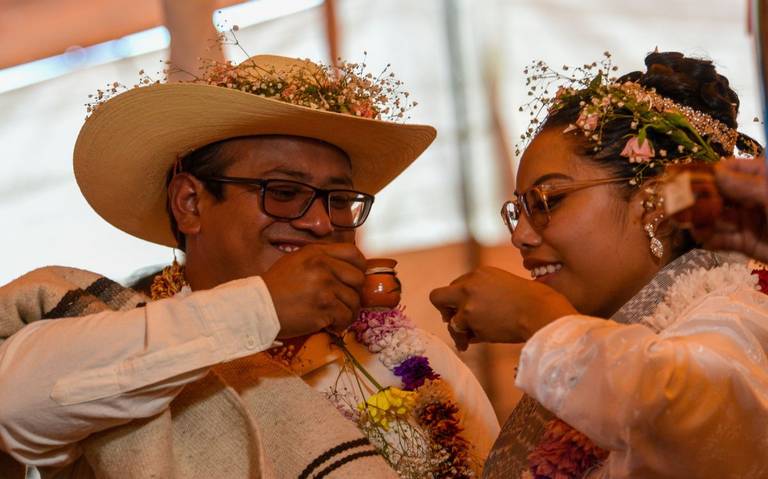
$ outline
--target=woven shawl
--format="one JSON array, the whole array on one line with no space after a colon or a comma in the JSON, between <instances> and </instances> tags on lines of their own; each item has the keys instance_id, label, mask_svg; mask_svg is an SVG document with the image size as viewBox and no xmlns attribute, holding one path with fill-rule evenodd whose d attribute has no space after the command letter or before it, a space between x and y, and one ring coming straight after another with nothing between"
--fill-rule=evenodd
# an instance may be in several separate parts
<instances>
[{"instance_id":1,"label":"woven shawl","mask_svg":"<svg viewBox=\"0 0 768 479\"><path fill-rule=\"evenodd\" d=\"M233 479L258 477L303 478L335 477L344 478L393 478L397 476L352 422L344 418L323 396L270 358L262 353L214 367L204 378L187 386L174 400L169 409L154 417L140 420L93 435L81 444L84 454L77 462L57 472L44 471L57 478L198 478L225 477ZM31 321L80 316L107 310L126 310L144 305L145 297L110 280L86 271L60 267L47 267L30 273L0 289L0 343ZM0 477L11 479L24 478L24 468L0 451Z\"/></svg>"},{"instance_id":2,"label":"woven shawl","mask_svg":"<svg viewBox=\"0 0 768 479\"><path fill-rule=\"evenodd\" d=\"M525 393L503 426L484 466L483 479L511 479L520 478L529 467L527 456L541 442L546 424L554 416L534 399ZM693 250L671 262L655 275L653 279L615 313L610 319L619 323L628 324L639 323L645 317L651 314L663 300L667 290L674 284L675 279L680 275L699 268L711 269L720 265L726 260L725 256L702 250Z\"/></svg>"}]
</instances>

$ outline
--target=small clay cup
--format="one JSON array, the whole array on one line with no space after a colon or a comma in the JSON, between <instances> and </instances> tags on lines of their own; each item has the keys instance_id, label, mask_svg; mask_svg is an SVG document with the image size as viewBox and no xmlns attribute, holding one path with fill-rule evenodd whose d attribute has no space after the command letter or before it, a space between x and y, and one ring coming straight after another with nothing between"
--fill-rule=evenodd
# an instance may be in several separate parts
<instances>
[{"instance_id":1,"label":"small clay cup","mask_svg":"<svg viewBox=\"0 0 768 479\"><path fill-rule=\"evenodd\" d=\"M361 295L361 307L366 308L381 308L383 309L394 308L400 303L401 285L396 275L395 268L397 261L389 258L374 258L367 260L366 265L365 280Z\"/></svg>"}]
</instances>

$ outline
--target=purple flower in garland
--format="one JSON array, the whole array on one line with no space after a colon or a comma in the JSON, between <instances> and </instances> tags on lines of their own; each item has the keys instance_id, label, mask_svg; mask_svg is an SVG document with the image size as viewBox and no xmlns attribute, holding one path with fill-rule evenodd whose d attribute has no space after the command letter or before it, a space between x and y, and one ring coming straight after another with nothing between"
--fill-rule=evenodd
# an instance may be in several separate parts
<instances>
[{"instance_id":1,"label":"purple flower in garland","mask_svg":"<svg viewBox=\"0 0 768 479\"><path fill-rule=\"evenodd\" d=\"M424 356L412 356L404 361L393 369L394 374L402 378L403 390L412 391L422 386L427 379L433 380L441 377L435 372L429 364L428 358Z\"/></svg>"}]
</instances>

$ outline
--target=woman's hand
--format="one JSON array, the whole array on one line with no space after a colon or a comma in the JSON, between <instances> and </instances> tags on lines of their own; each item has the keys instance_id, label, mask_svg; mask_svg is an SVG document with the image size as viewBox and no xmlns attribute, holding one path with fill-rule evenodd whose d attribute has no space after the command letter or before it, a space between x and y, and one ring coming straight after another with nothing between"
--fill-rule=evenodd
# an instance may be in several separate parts
<instances>
[{"instance_id":1,"label":"woman's hand","mask_svg":"<svg viewBox=\"0 0 768 479\"><path fill-rule=\"evenodd\" d=\"M458 349L464 351L470 343L480 342L523 343L542 327L563 316L578 313L566 298L546 285L521 278L501 269L490 267L481 267L456 279L448 286L433 290L430 295L431 302L439 310Z\"/></svg>"}]
</instances>

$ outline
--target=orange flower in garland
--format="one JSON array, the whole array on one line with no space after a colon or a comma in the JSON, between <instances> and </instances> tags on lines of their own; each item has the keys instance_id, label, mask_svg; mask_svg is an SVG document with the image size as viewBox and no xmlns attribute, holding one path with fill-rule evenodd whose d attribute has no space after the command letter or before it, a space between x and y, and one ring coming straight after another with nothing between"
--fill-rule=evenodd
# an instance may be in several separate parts
<instances>
[{"instance_id":1,"label":"orange flower in garland","mask_svg":"<svg viewBox=\"0 0 768 479\"><path fill-rule=\"evenodd\" d=\"M151 299L155 300L172 297L181 291L187 285L184 274L184 266L179 264L175 258L172 264L164 268L160 274L156 275L151 285L150 290Z\"/></svg>"},{"instance_id":2,"label":"orange flower in garland","mask_svg":"<svg viewBox=\"0 0 768 479\"><path fill-rule=\"evenodd\" d=\"M439 464L438 469L434 473L434 478L452 478L461 479L475 477L470 465L472 461L470 444L460 434L464 431L457 421L458 407L452 402L435 402L424 405L416 413L419 423L425 426L433 441L445 450L448 454L447 460Z\"/></svg>"},{"instance_id":3,"label":"orange flower in garland","mask_svg":"<svg viewBox=\"0 0 768 479\"><path fill-rule=\"evenodd\" d=\"M559 419L554 419L547 423L543 440L528 456L530 471L526 478L543 479L558 479L581 478L590 469L596 466L607 458L609 452L596 446L589 438L566 423Z\"/></svg>"}]
</instances>

